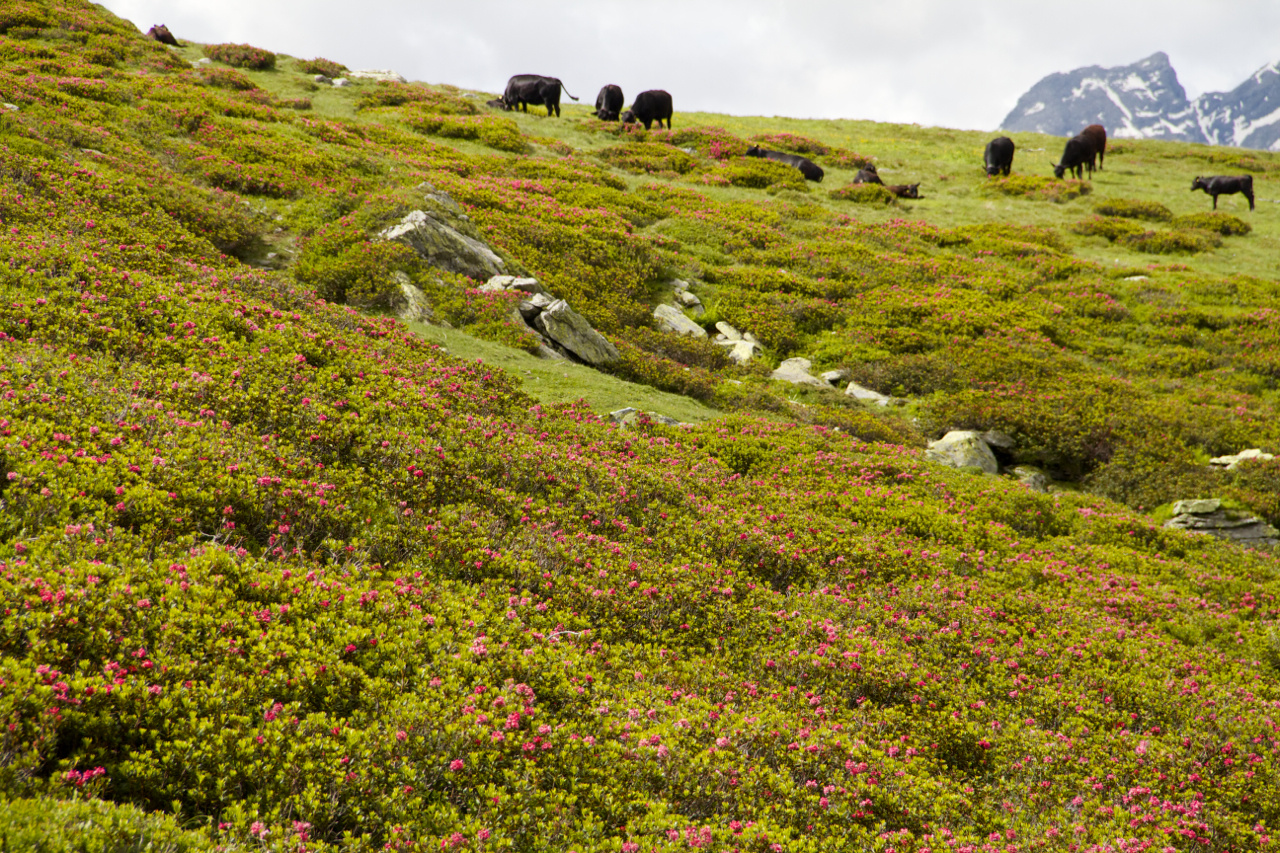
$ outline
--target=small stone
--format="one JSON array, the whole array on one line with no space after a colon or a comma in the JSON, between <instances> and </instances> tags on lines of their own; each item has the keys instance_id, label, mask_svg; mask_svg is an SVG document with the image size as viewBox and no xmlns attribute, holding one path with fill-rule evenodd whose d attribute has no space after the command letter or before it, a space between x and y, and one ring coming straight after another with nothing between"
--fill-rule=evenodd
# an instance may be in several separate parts
<instances>
[{"instance_id":1,"label":"small stone","mask_svg":"<svg viewBox=\"0 0 1280 853\"><path fill-rule=\"evenodd\" d=\"M771 378L775 380L789 382L793 384L824 388L830 388L829 384L823 380L813 376L809 372L811 365L810 360L802 357L795 357L783 361L776 370L772 371Z\"/></svg>"},{"instance_id":2,"label":"small stone","mask_svg":"<svg viewBox=\"0 0 1280 853\"><path fill-rule=\"evenodd\" d=\"M723 335L725 339L733 341L742 340L744 336L731 325L723 321L718 321L715 326L719 333Z\"/></svg>"},{"instance_id":3,"label":"small stone","mask_svg":"<svg viewBox=\"0 0 1280 853\"><path fill-rule=\"evenodd\" d=\"M639 411L633 407L628 406L618 410L612 411L608 414L607 419L613 423L620 423L629 415Z\"/></svg>"},{"instance_id":4,"label":"small stone","mask_svg":"<svg viewBox=\"0 0 1280 853\"><path fill-rule=\"evenodd\" d=\"M997 474L999 470L998 463L989 447L982 439L978 432L970 430L955 430L948 433L938 440L930 442L925 453L925 458L930 461L956 468L976 466L986 473Z\"/></svg>"},{"instance_id":5,"label":"small stone","mask_svg":"<svg viewBox=\"0 0 1280 853\"><path fill-rule=\"evenodd\" d=\"M323 74L317 74L313 76L313 81L318 84L325 85L333 85L333 79Z\"/></svg>"},{"instance_id":6,"label":"small stone","mask_svg":"<svg viewBox=\"0 0 1280 853\"><path fill-rule=\"evenodd\" d=\"M393 71L389 70L364 69L347 72L352 79L367 79L377 81L403 83L407 82L403 76Z\"/></svg>"},{"instance_id":7,"label":"small stone","mask_svg":"<svg viewBox=\"0 0 1280 853\"><path fill-rule=\"evenodd\" d=\"M192 63L195 66L202 66L212 64L212 60L207 57L200 58L202 59L197 60Z\"/></svg>"},{"instance_id":8,"label":"small stone","mask_svg":"<svg viewBox=\"0 0 1280 853\"><path fill-rule=\"evenodd\" d=\"M860 385L855 382L850 382L845 392L848 396L852 396L856 399L873 402L882 407L890 405L891 398Z\"/></svg>"},{"instance_id":9,"label":"small stone","mask_svg":"<svg viewBox=\"0 0 1280 853\"><path fill-rule=\"evenodd\" d=\"M1221 499L1193 499L1177 501L1172 508L1175 515L1183 515L1187 514L1194 515L1210 514L1216 512L1221 506Z\"/></svg>"},{"instance_id":10,"label":"small stone","mask_svg":"<svg viewBox=\"0 0 1280 853\"><path fill-rule=\"evenodd\" d=\"M1 105L6 111L14 112L19 111L18 105L6 102Z\"/></svg>"},{"instance_id":11,"label":"small stone","mask_svg":"<svg viewBox=\"0 0 1280 853\"><path fill-rule=\"evenodd\" d=\"M840 368L835 370L827 371L821 374L821 378L825 381L834 386L848 379L850 374L850 370L846 368Z\"/></svg>"},{"instance_id":12,"label":"small stone","mask_svg":"<svg viewBox=\"0 0 1280 853\"><path fill-rule=\"evenodd\" d=\"M1018 465L1007 472L1015 479L1033 491L1044 493L1048 493L1050 489L1049 479L1039 470L1029 465Z\"/></svg>"},{"instance_id":13,"label":"small stone","mask_svg":"<svg viewBox=\"0 0 1280 853\"><path fill-rule=\"evenodd\" d=\"M1258 448L1251 448L1234 455L1211 458L1209 465L1217 467L1230 471L1235 470L1242 461L1253 459L1263 461L1275 458L1273 454L1264 452Z\"/></svg>"},{"instance_id":14,"label":"small stone","mask_svg":"<svg viewBox=\"0 0 1280 853\"><path fill-rule=\"evenodd\" d=\"M742 339L754 344L758 346L763 346L759 340L750 332L742 332Z\"/></svg>"},{"instance_id":15,"label":"small stone","mask_svg":"<svg viewBox=\"0 0 1280 853\"><path fill-rule=\"evenodd\" d=\"M332 81L332 86L339 88L346 87L351 85L349 80L345 78L337 78Z\"/></svg>"},{"instance_id":16,"label":"small stone","mask_svg":"<svg viewBox=\"0 0 1280 853\"><path fill-rule=\"evenodd\" d=\"M1144 281L1149 280L1149 277L1144 275L1132 275L1124 278L1125 281Z\"/></svg>"},{"instance_id":17,"label":"small stone","mask_svg":"<svg viewBox=\"0 0 1280 853\"><path fill-rule=\"evenodd\" d=\"M535 278L515 278L507 286L507 290L517 291L530 294L543 293L547 292Z\"/></svg>"},{"instance_id":18,"label":"small stone","mask_svg":"<svg viewBox=\"0 0 1280 853\"><path fill-rule=\"evenodd\" d=\"M702 306L701 300L694 294L690 290L676 292L676 301L680 304L687 307Z\"/></svg>"},{"instance_id":19,"label":"small stone","mask_svg":"<svg viewBox=\"0 0 1280 853\"><path fill-rule=\"evenodd\" d=\"M677 294L687 291L690 285L685 280L675 279L670 283Z\"/></svg>"},{"instance_id":20,"label":"small stone","mask_svg":"<svg viewBox=\"0 0 1280 853\"><path fill-rule=\"evenodd\" d=\"M542 307L536 305L530 301L526 300L520 302L517 309L523 321L527 324L533 324L536 318L542 312Z\"/></svg>"},{"instance_id":21,"label":"small stone","mask_svg":"<svg viewBox=\"0 0 1280 853\"><path fill-rule=\"evenodd\" d=\"M707 335L704 329L672 305L661 304L654 309L653 316L655 323L660 331L706 339Z\"/></svg>"}]
</instances>

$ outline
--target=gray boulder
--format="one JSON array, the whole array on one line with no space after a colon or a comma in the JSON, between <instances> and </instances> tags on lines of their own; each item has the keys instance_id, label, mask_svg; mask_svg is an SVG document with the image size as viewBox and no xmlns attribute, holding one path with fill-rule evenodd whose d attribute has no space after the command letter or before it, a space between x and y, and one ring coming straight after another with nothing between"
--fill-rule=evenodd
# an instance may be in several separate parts
<instances>
[{"instance_id":1,"label":"gray boulder","mask_svg":"<svg viewBox=\"0 0 1280 853\"><path fill-rule=\"evenodd\" d=\"M396 309L396 314L402 321L411 322L434 323L435 319L433 310L423 291L411 282L408 276L404 272L397 271L392 273L392 277L400 292L401 296L400 302Z\"/></svg>"},{"instance_id":2,"label":"gray boulder","mask_svg":"<svg viewBox=\"0 0 1280 853\"><path fill-rule=\"evenodd\" d=\"M989 474L998 474L999 467L994 455L989 447L976 430L950 431L940 439L929 443L924 457L931 461L951 467L976 467Z\"/></svg>"},{"instance_id":3,"label":"gray boulder","mask_svg":"<svg viewBox=\"0 0 1280 853\"><path fill-rule=\"evenodd\" d=\"M1164 524L1165 528L1180 529L1208 535L1253 549L1272 549L1280 544L1280 531L1256 517L1223 509L1219 500L1215 499L1180 500L1174 504L1175 516Z\"/></svg>"},{"instance_id":4,"label":"gray boulder","mask_svg":"<svg viewBox=\"0 0 1280 853\"><path fill-rule=\"evenodd\" d=\"M351 85L351 81L346 78L335 78L332 82L331 86L338 88L347 87Z\"/></svg>"},{"instance_id":5,"label":"gray boulder","mask_svg":"<svg viewBox=\"0 0 1280 853\"><path fill-rule=\"evenodd\" d=\"M505 264L490 247L479 240L461 233L452 226L421 210L411 211L396 225L384 230L380 235L384 239L399 242L407 246L432 266L476 279L487 279L502 272Z\"/></svg>"},{"instance_id":6,"label":"gray boulder","mask_svg":"<svg viewBox=\"0 0 1280 853\"><path fill-rule=\"evenodd\" d=\"M821 374L821 378L829 384L834 386L848 379L850 375L850 370L846 368L841 368L835 370L827 371Z\"/></svg>"},{"instance_id":7,"label":"gray boulder","mask_svg":"<svg viewBox=\"0 0 1280 853\"><path fill-rule=\"evenodd\" d=\"M316 84L323 85L332 85L333 79L323 74L315 74L313 80Z\"/></svg>"},{"instance_id":8,"label":"gray boulder","mask_svg":"<svg viewBox=\"0 0 1280 853\"><path fill-rule=\"evenodd\" d=\"M1221 500L1217 499L1191 499L1174 502L1173 511L1175 515L1205 515L1217 512L1221 507Z\"/></svg>"},{"instance_id":9,"label":"gray boulder","mask_svg":"<svg viewBox=\"0 0 1280 853\"><path fill-rule=\"evenodd\" d=\"M795 357L783 361L771 375L773 380L789 382L793 384L822 388L830 388L829 382L814 376L809 372L812 365L811 361L802 357Z\"/></svg>"},{"instance_id":10,"label":"gray boulder","mask_svg":"<svg viewBox=\"0 0 1280 853\"><path fill-rule=\"evenodd\" d=\"M616 362L621 357L615 346L598 333L581 315L571 309L563 299L556 299L536 316L534 323L538 331L588 364L598 366Z\"/></svg>"},{"instance_id":11,"label":"gray boulder","mask_svg":"<svg viewBox=\"0 0 1280 853\"><path fill-rule=\"evenodd\" d=\"M723 321L719 321L715 323L715 327L725 341L738 341L743 340L743 335L731 325Z\"/></svg>"},{"instance_id":12,"label":"gray boulder","mask_svg":"<svg viewBox=\"0 0 1280 853\"><path fill-rule=\"evenodd\" d=\"M988 430L982 434L982 438L990 447L999 448L1003 450L1012 450L1016 445L1014 439L1006 433L996 430Z\"/></svg>"},{"instance_id":13,"label":"gray boulder","mask_svg":"<svg viewBox=\"0 0 1280 853\"><path fill-rule=\"evenodd\" d=\"M1048 478L1039 470L1032 466L1020 465L1008 470L1008 474L1033 491L1047 494L1050 490L1050 484Z\"/></svg>"},{"instance_id":14,"label":"gray boulder","mask_svg":"<svg viewBox=\"0 0 1280 853\"><path fill-rule=\"evenodd\" d=\"M757 345L744 340L727 342L731 347L725 356L733 363L740 366L746 365L753 357L758 348Z\"/></svg>"},{"instance_id":15,"label":"gray boulder","mask_svg":"<svg viewBox=\"0 0 1280 853\"><path fill-rule=\"evenodd\" d=\"M661 331L700 338L707 338L705 330L678 309L671 305L661 304L654 309L653 316L657 328Z\"/></svg>"},{"instance_id":16,"label":"gray boulder","mask_svg":"<svg viewBox=\"0 0 1280 853\"><path fill-rule=\"evenodd\" d=\"M382 82L389 82L404 83L408 81L403 76L391 70L363 69L365 70L356 70L348 72L348 77L355 79L364 79Z\"/></svg>"}]
</instances>

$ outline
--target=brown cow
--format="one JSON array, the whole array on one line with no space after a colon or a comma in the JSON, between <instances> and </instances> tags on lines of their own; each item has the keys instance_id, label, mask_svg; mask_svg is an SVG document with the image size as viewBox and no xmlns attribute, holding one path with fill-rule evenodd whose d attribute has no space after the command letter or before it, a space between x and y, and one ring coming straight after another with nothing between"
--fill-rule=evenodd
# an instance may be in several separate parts
<instances>
[{"instance_id":1,"label":"brown cow","mask_svg":"<svg viewBox=\"0 0 1280 853\"><path fill-rule=\"evenodd\" d=\"M1102 125L1094 124L1085 128L1078 136L1091 144L1097 156L1097 170L1102 171L1107 139L1105 128Z\"/></svg>"}]
</instances>

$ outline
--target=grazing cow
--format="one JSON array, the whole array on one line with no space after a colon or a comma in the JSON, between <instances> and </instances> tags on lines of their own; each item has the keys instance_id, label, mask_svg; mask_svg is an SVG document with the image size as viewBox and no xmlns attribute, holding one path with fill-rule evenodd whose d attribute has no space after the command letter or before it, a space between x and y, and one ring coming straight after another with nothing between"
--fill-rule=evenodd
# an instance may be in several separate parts
<instances>
[{"instance_id":1,"label":"grazing cow","mask_svg":"<svg viewBox=\"0 0 1280 853\"><path fill-rule=\"evenodd\" d=\"M560 93L562 89L574 101L580 100L567 92L559 78L536 75L515 75L510 78L502 98L508 110L520 108L527 113L529 105L546 105L548 118L553 113L560 117Z\"/></svg>"},{"instance_id":2,"label":"grazing cow","mask_svg":"<svg viewBox=\"0 0 1280 853\"><path fill-rule=\"evenodd\" d=\"M1250 210L1254 210L1254 199L1252 175L1242 175L1240 176L1227 176L1195 177L1191 188L1192 192L1200 188L1213 197L1213 209L1216 210L1218 195L1241 193L1248 199Z\"/></svg>"},{"instance_id":3,"label":"grazing cow","mask_svg":"<svg viewBox=\"0 0 1280 853\"><path fill-rule=\"evenodd\" d=\"M817 182L821 182L824 176L824 172L819 166L808 159L797 155L763 149L758 146L753 146L745 152L746 156L764 158L791 166L799 170L806 180Z\"/></svg>"},{"instance_id":4,"label":"grazing cow","mask_svg":"<svg viewBox=\"0 0 1280 853\"><path fill-rule=\"evenodd\" d=\"M869 164L857 172L853 180L854 184L871 183L883 185L883 182L879 176L875 167L873 164Z\"/></svg>"},{"instance_id":5,"label":"grazing cow","mask_svg":"<svg viewBox=\"0 0 1280 853\"><path fill-rule=\"evenodd\" d=\"M998 137L990 141L987 145L984 152L984 163L987 176L994 176L998 174L1009 176L1016 146L1013 141L1007 137Z\"/></svg>"},{"instance_id":6,"label":"grazing cow","mask_svg":"<svg viewBox=\"0 0 1280 853\"><path fill-rule=\"evenodd\" d=\"M631 108L622 115L621 119L624 123L632 124L638 121L643 123L646 130L650 129L652 123L656 120L661 128L663 119L666 119L666 128L670 130L673 111L672 99L670 94L664 90L646 90L637 96Z\"/></svg>"},{"instance_id":7,"label":"grazing cow","mask_svg":"<svg viewBox=\"0 0 1280 853\"><path fill-rule=\"evenodd\" d=\"M884 187L897 198L918 199L924 198L919 193L919 189L920 183L909 185L888 185Z\"/></svg>"},{"instance_id":8,"label":"grazing cow","mask_svg":"<svg viewBox=\"0 0 1280 853\"><path fill-rule=\"evenodd\" d=\"M1078 136L1088 142L1092 147L1097 156L1097 169L1102 171L1106 145L1106 132L1104 127L1098 124L1094 124L1085 128Z\"/></svg>"},{"instance_id":9,"label":"grazing cow","mask_svg":"<svg viewBox=\"0 0 1280 853\"><path fill-rule=\"evenodd\" d=\"M505 100L499 98L497 99L493 99L486 101L486 106L497 109L506 110L508 109Z\"/></svg>"},{"instance_id":10,"label":"grazing cow","mask_svg":"<svg viewBox=\"0 0 1280 853\"><path fill-rule=\"evenodd\" d=\"M624 102L624 96L620 87L614 84L607 84L600 90L595 103L595 114L598 119L605 121L618 121Z\"/></svg>"},{"instance_id":11,"label":"grazing cow","mask_svg":"<svg viewBox=\"0 0 1280 853\"><path fill-rule=\"evenodd\" d=\"M1092 179L1094 150L1091 144L1080 136L1075 136L1066 143L1060 162L1053 165L1054 174L1057 179L1062 179L1065 173L1070 172L1078 179L1083 179L1083 172L1087 168Z\"/></svg>"},{"instance_id":12,"label":"grazing cow","mask_svg":"<svg viewBox=\"0 0 1280 853\"><path fill-rule=\"evenodd\" d=\"M146 37L163 44L177 47L179 44L166 25L155 25L146 33Z\"/></svg>"}]
</instances>

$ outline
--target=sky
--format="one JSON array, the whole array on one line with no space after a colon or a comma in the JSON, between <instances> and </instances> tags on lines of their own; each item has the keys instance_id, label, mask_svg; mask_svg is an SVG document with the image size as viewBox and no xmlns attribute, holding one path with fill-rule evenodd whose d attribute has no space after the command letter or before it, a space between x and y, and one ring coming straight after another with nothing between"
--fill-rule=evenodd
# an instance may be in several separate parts
<instances>
[{"instance_id":1,"label":"sky","mask_svg":"<svg viewBox=\"0 0 1280 853\"><path fill-rule=\"evenodd\" d=\"M273 0L107 0L102 5L143 29L163 22L181 40L246 43L303 58L325 57L355 69L392 69L410 79L499 93L512 74L533 73L561 77L568 91L591 105L601 85L618 83L628 98L645 89L669 90L676 109L744 115L863 119L980 130L996 130L1022 94L1045 75L1091 65L1128 65L1163 49L1189 96L1233 89L1259 68L1280 59L1280 3L1275 0L709 0Z\"/></svg>"}]
</instances>

